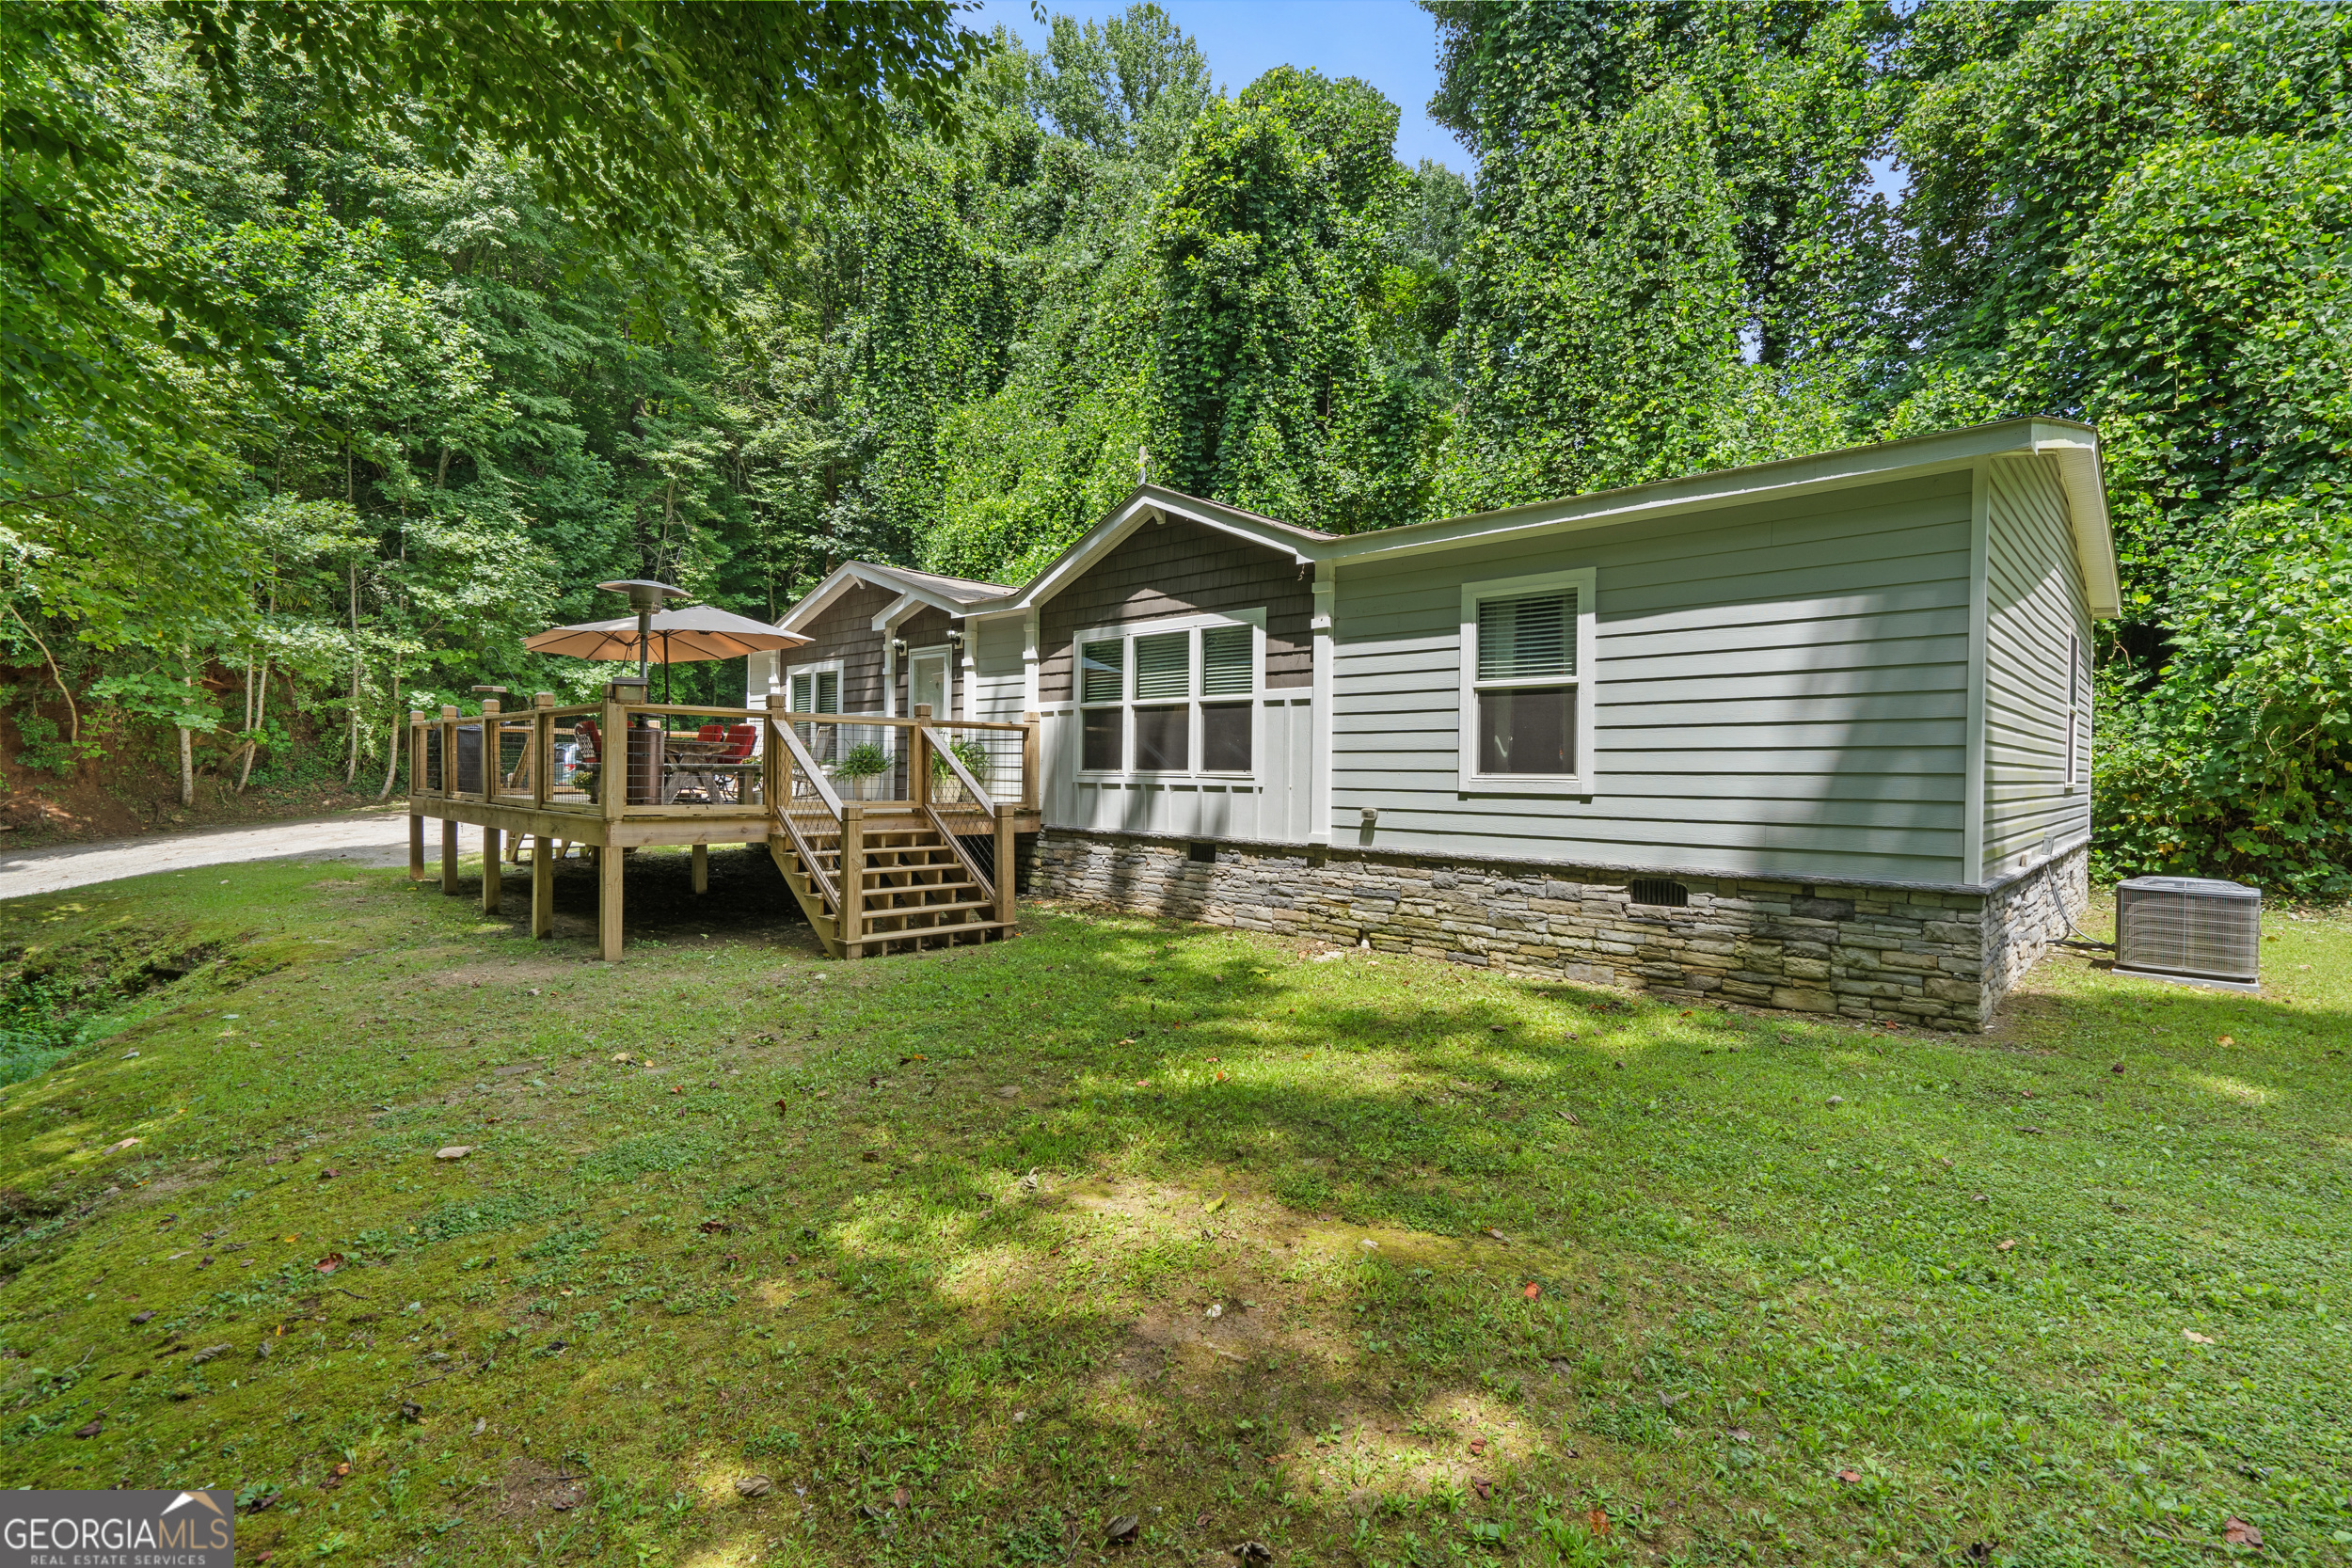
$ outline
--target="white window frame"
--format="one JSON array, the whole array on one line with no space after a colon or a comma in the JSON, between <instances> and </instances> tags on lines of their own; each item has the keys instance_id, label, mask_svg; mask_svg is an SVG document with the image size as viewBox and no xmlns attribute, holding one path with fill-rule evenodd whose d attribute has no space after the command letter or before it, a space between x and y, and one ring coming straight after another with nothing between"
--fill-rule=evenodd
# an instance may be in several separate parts
<instances>
[{"instance_id":1,"label":"white window frame","mask_svg":"<svg viewBox=\"0 0 2352 1568\"><path fill-rule=\"evenodd\" d=\"M788 712L813 712L821 710L800 710L792 707L792 686L796 678L804 675L813 676L830 672L836 675L836 702L841 700L842 688L846 685L844 659L834 658L794 665L785 669L782 682L783 710Z\"/></svg>"},{"instance_id":2,"label":"white window frame","mask_svg":"<svg viewBox=\"0 0 2352 1568\"><path fill-rule=\"evenodd\" d=\"M959 660L951 644L942 643L920 647L910 647L900 658L900 675L904 682L906 694L904 717L913 719L914 711L914 667L917 661L937 658L943 667L943 704L932 713L934 722L946 722L958 717L955 699L958 688Z\"/></svg>"},{"instance_id":3,"label":"white window frame","mask_svg":"<svg viewBox=\"0 0 2352 1568\"><path fill-rule=\"evenodd\" d=\"M2082 710L2087 692L2082 664L2082 640L2079 631L2069 631L2066 685L2064 755L2064 784L2070 794L2079 789L2083 783L2083 754L2086 725Z\"/></svg>"},{"instance_id":4,"label":"white window frame","mask_svg":"<svg viewBox=\"0 0 2352 1568\"><path fill-rule=\"evenodd\" d=\"M1166 781L1255 781L1264 742L1261 715L1265 662L1265 610L1262 607L1231 612L1198 612L1080 630L1073 638L1071 649L1073 735L1083 763L1084 716L1089 709L1118 707L1123 711L1120 767L1111 770L1074 768L1075 776L1089 782ZM1137 770L1134 766L1136 727L1133 712L1137 705L1155 708L1176 705L1173 700L1148 700L1139 705L1134 695L1136 664L1133 645L1135 639L1179 631L1189 633L1187 656L1188 756L1198 762L1202 756L1202 705L1247 705L1250 716L1250 769L1212 771L1197 766L1184 770ZM1251 627L1250 689L1246 692L1203 696L1199 689L1201 667L1201 630L1235 626ZM1117 703L1089 703L1084 700L1083 645L1116 639L1126 641L1121 696Z\"/></svg>"},{"instance_id":5,"label":"white window frame","mask_svg":"<svg viewBox=\"0 0 2352 1568\"><path fill-rule=\"evenodd\" d=\"M1458 732L1459 792L1466 795L1525 795L1588 796L1595 793L1597 774L1594 751L1595 713L1598 689L1596 626L1597 569L1588 567L1513 578L1463 583L1460 594ZM1476 771L1479 751L1479 694L1482 690L1562 685L1575 688L1573 744L1579 771L1566 775L1509 774L1486 776ZM1482 682L1477 678L1477 626L1479 603L1484 599L1518 596L1571 588L1577 596L1573 677L1526 677L1516 680Z\"/></svg>"}]
</instances>

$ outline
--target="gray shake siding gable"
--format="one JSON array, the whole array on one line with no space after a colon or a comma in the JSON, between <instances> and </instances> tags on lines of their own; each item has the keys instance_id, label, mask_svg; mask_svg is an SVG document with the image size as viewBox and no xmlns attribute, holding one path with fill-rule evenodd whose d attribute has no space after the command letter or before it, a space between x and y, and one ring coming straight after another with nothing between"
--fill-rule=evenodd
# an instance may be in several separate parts
<instances>
[{"instance_id":1,"label":"gray shake siding gable","mask_svg":"<svg viewBox=\"0 0 2352 1568\"><path fill-rule=\"evenodd\" d=\"M1079 631L1200 611L1231 612L1261 608L1266 610L1265 688L1304 688L1311 682L1311 581L1292 557L1176 516L1138 527L1041 608L1040 702L1070 701L1073 636Z\"/></svg>"},{"instance_id":2,"label":"gray shake siding gable","mask_svg":"<svg viewBox=\"0 0 2352 1568\"><path fill-rule=\"evenodd\" d=\"M800 630L815 639L810 644L784 651L779 661L782 671L838 659L841 663L840 709L846 713L882 712L883 705L882 638L872 629L871 621L896 599L896 594L881 589L854 585L837 596Z\"/></svg>"}]
</instances>

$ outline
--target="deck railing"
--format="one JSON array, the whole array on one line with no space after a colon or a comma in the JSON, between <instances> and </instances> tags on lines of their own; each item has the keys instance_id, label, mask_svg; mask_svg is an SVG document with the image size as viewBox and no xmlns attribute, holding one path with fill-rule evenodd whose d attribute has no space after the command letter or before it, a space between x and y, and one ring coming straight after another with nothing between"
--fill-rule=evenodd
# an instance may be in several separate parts
<instances>
[{"instance_id":1,"label":"deck railing","mask_svg":"<svg viewBox=\"0 0 2352 1568\"><path fill-rule=\"evenodd\" d=\"M771 799L793 813L828 792L834 802L992 817L999 803L1032 813L1038 805L1037 726L1034 721L992 721L891 716L787 713L764 708L617 701L561 706L542 692L529 707L508 709L489 699L476 717L445 705L438 714L410 713L410 795L613 819L641 816L764 815ZM776 744L788 730L793 747Z\"/></svg>"}]
</instances>

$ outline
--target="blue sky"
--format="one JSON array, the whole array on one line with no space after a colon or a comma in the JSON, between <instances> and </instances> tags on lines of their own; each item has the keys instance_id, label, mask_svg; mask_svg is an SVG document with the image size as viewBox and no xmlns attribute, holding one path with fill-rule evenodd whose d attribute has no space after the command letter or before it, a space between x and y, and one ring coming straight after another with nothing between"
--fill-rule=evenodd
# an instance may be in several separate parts
<instances>
[{"instance_id":1,"label":"blue sky","mask_svg":"<svg viewBox=\"0 0 2352 1568\"><path fill-rule=\"evenodd\" d=\"M1428 119L1424 106L1438 87L1436 21L1409 0L1159 0L1175 23L1200 41L1216 85L1236 91L1272 67L1285 64L1314 69L1330 77L1362 77L1381 91L1402 110L1396 154L1409 166L1425 157L1467 174L1472 162L1452 134ZM1042 48L1048 28L1033 20L1029 0L984 0L977 13L966 13L964 24L985 32L1003 23L1033 48ZM1045 10L1098 21L1124 12L1128 0L1045 0Z\"/></svg>"}]
</instances>

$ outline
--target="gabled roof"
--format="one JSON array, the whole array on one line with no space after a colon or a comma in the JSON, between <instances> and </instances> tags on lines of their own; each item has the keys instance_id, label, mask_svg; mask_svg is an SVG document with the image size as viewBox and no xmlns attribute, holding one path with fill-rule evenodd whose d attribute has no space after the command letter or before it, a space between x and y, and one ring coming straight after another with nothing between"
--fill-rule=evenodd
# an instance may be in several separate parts
<instances>
[{"instance_id":1,"label":"gabled roof","mask_svg":"<svg viewBox=\"0 0 2352 1568\"><path fill-rule=\"evenodd\" d=\"M1009 593L1004 599L975 610L983 613L1029 609L1051 597L1146 522L1174 516L1290 555L1302 565L1323 558L1343 536L1302 527L1152 483L1140 484L1025 587Z\"/></svg>"},{"instance_id":2,"label":"gabled roof","mask_svg":"<svg viewBox=\"0 0 2352 1568\"><path fill-rule=\"evenodd\" d=\"M1509 541L1874 483L1911 475L1964 469L1985 457L2034 453L2057 458L2090 612L2100 619L2120 614L2120 583L2109 524L2096 430L2078 421L2029 417L1755 465L1345 536L1317 556L1338 563Z\"/></svg>"},{"instance_id":3,"label":"gabled roof","mask_svg":"<svg viewBox=\"0 0 2352 1568\"><path fill-rule=\"evenodd\" d=\"M1002 597L1015 592L1008 586L853 560L838 567L786 612L777 624L783 630L796 630L815 617L842 594L859 586L882 589L898 595L889 614L911 605L927 605L961 617L976 604Z\"/></svg>"},{"instance_id":4,"label":"gabled roof","mask_svg":"<svg viewBox=\"0 0 2352 1568\"><path fill-rule=\"evenodd\" d=\"M2058 463L2091 614L2102 619L2120 614L2120 589L2096 430L2075 420L2030 417L1345 536L1309 529L1154 484L1140 484L1028 583L1017 589L861 562L846 563L784 617L779 626L793 630L854 581L897 590L902 597L877 620L878 628L918 601L961 616L1026 611L1053 596L1138 528L1156 518L1177 517L1289 555L1300 564L1340 564L1674 516L1728 506L1887 482L1899 477L1967 468L1985 457L2028 453L2053 456Z\"/></svg>"}]
</instances>

